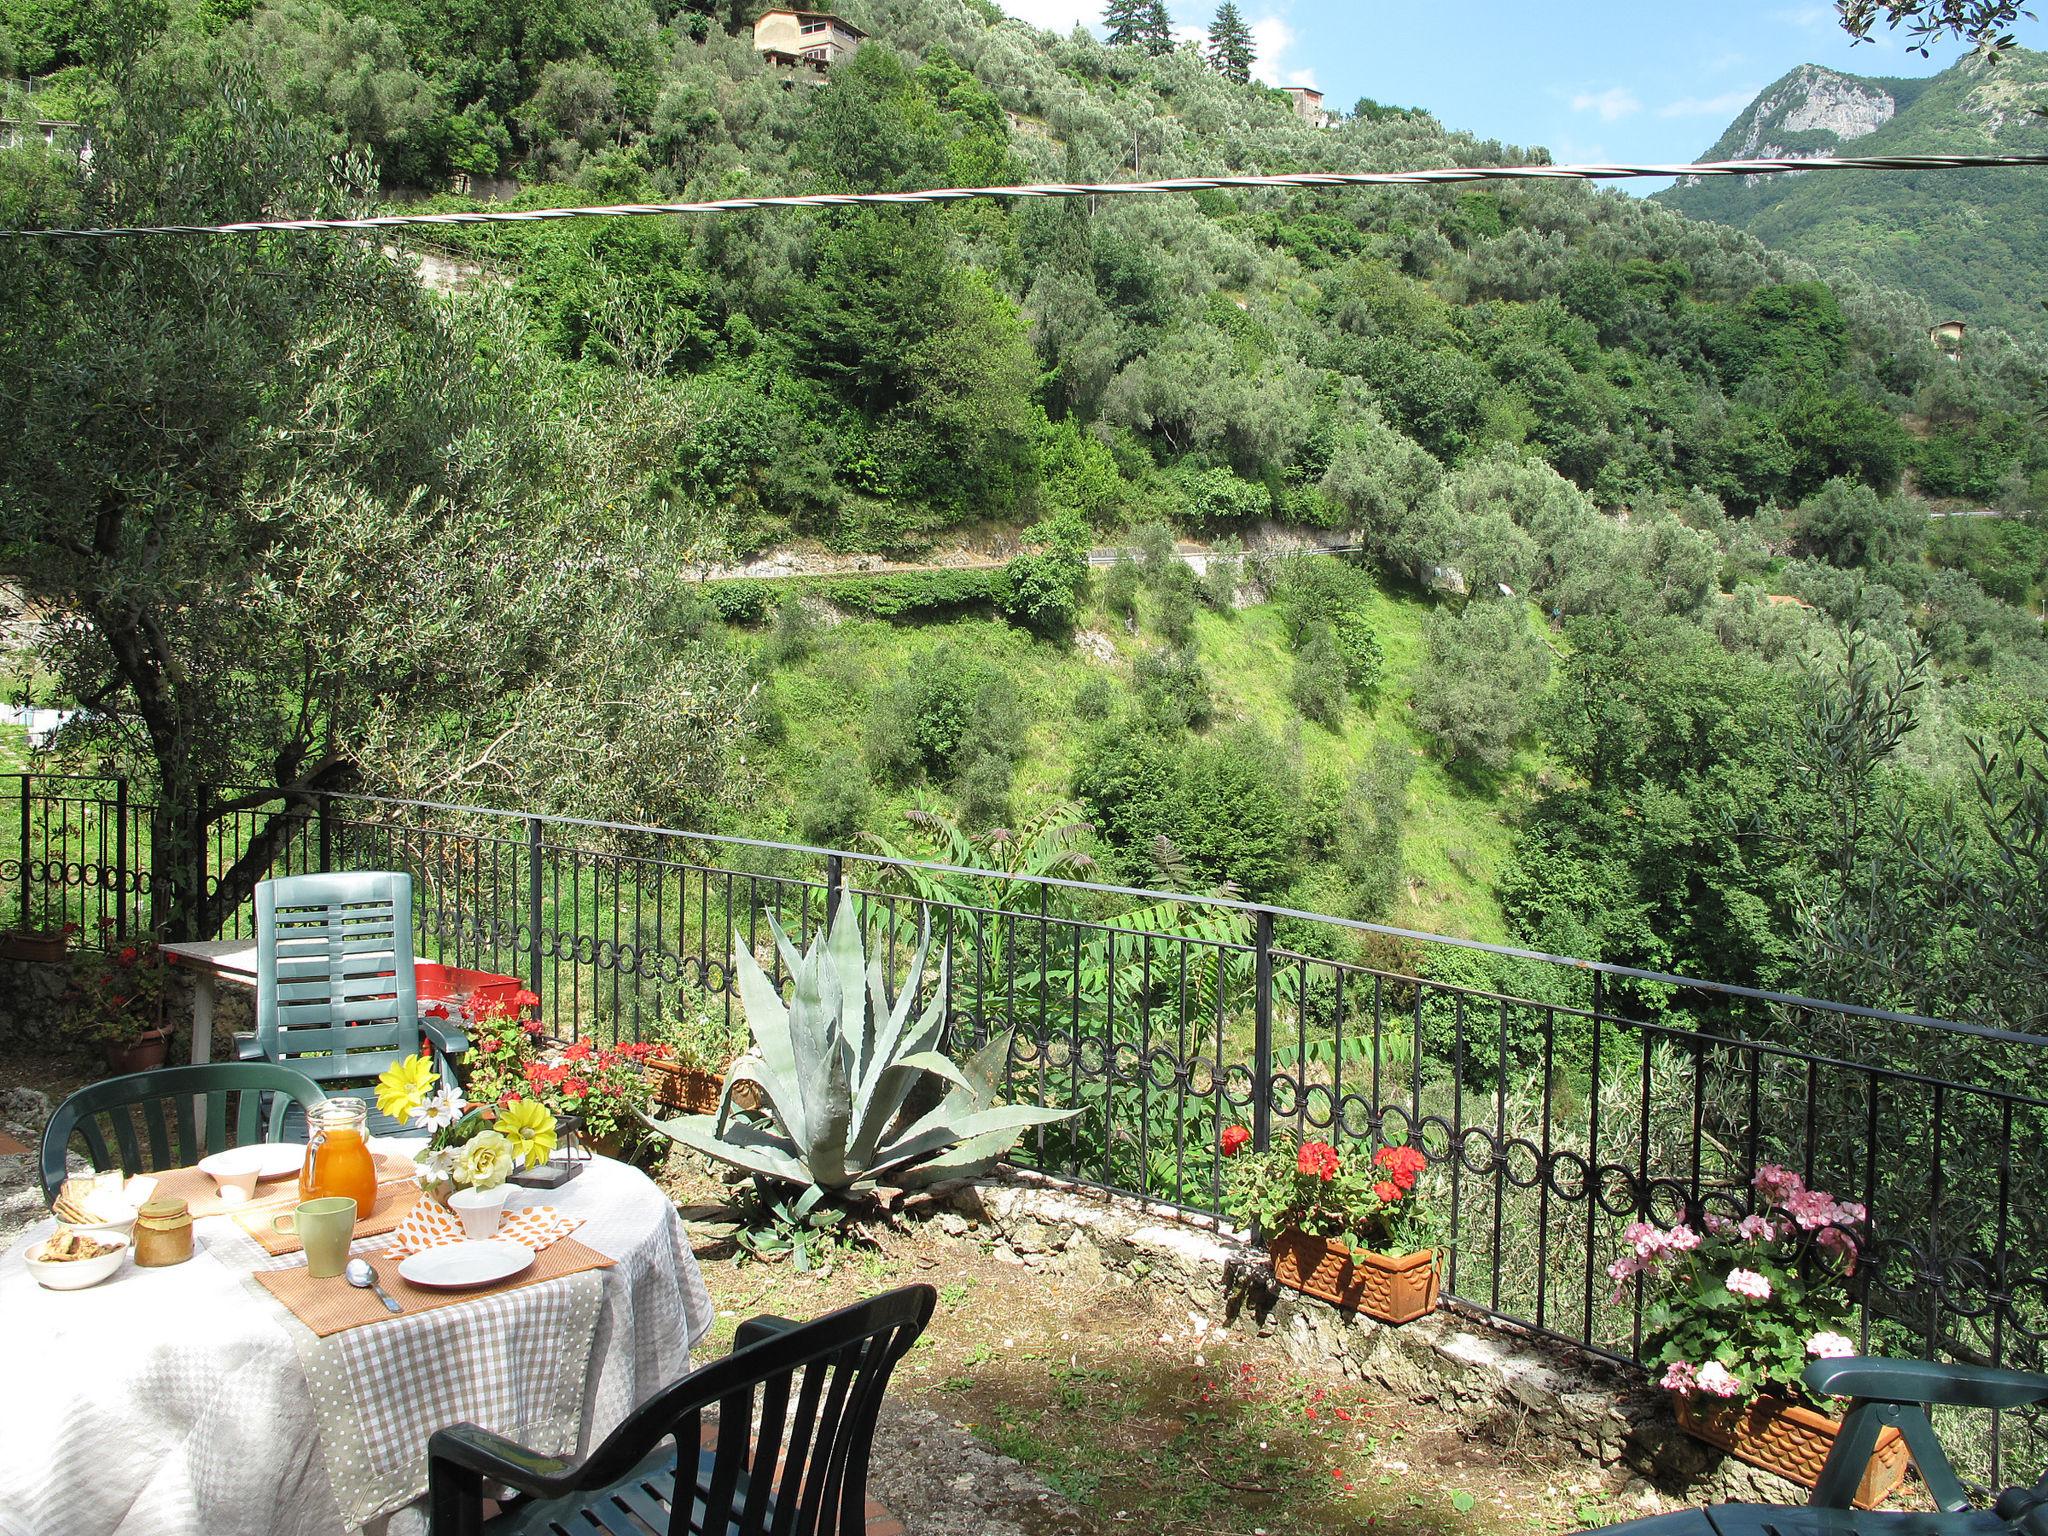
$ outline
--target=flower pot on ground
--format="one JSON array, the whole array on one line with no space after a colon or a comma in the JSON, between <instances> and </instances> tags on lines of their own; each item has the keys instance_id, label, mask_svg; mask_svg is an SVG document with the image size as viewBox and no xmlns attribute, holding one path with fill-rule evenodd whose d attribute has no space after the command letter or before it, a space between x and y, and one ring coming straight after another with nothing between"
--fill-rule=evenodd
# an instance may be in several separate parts
<instances>
[{"instance_id":1,"label":"flower pot on ground","mask_svg":"<svg viewBox=\"0 0 2048 1536\"><path fill-rule=\"evenodd\" d=\"M155 1069L164 1065L167 1058L170 1033L166 1028L151 1028L132 1039L118 1042L111 1040L102 1041L103 1054L110 1075L122 1075Z\"/></svg>"},{"instance_id":2,"label":"flower pot on ground","mask_svg":"<svg viewBox=\"0 0 2048 1536\"><path fill-rule=\"evenodd\" d=\"M1434 1247L1396 1257L1351 1247L1342 1239L1310 1236L1295 1230L1277 1234L1269 1245L1276 1279L1280 1285L1390 1324L1408 1323L1433 1311L1438 1301L1440 1269Z\"/></svg>"},{"instance_id":3,"label":"flower pot on ground","mask_svg":"<svg viewBox=\"0 0 2048 1536\"><path fill-rule=\"evenodd\" d=\"M1436 1218L1419 1186L1429 1162L1416 1147L1382 1144L1367 1158L1361 1148L1341 1153L1330 1142L1278 1140L1265 1152L1249 1151L1250 1131L1232 1126L1223 1133L1220 1152L1231 1161L1225 1210L1236 1220L1267 1234L1277 1283L1394 1325L1411 1321L1435 1309L1439 1293Z\"/></svg>"},{"instance_id":4,"label":"flower pot on ground","mask_svg":"<svg viewBox=\"0 0 2048 1536\"><path fill-rule=\"evenodd\" d=\"M699 990L686 988L678 999L673 1012L650 1028L646 1043L658 1048L647 1056L644 1065L654 1104L671 1113L714 1114L718 1108L728 1067L746 1049L749 1039L743 1011L732 1008L729 998L713 998Z\"/></svg>"},{"instance_id":5,"label":"flower pot on ground","mask_svg":"<svg viewBox=\"0 0 2048 1536\"><path fill-rule=\"evenodd\" d=\"M1676 1409L1678 1421L1689 1433L1736 1456L1740 1460L1805 1487L1814 1487L1841 1427L1841 1421L1815 1409L1763 1394L1744 1402L1693 1395L1678 1395ZM1858 1508L1875 1509L1903 1482L1910 1459L1906 1442L1897 1427L1884 1427L1853 1499Z\"/></svg>"},{"instance_id":6,"label":"flower pot on ground","mask_svg":"<svg viewBox=\"0 0 2048 1536\"><path fill-rule=\"evenodd\" d=\"M24 927L10 928L0 932L0 959L37 963L52 963L64 961L69 935L76 931L76 924L66 924L58 927L38 928Z\"/></svg>"}]
</instances>

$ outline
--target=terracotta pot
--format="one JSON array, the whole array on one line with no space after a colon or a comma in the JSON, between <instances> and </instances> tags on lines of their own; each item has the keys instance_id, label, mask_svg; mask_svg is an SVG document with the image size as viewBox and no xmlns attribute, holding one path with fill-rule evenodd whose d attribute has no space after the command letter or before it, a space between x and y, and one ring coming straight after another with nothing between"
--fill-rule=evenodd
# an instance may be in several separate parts
<instances>
[{"instance_id":1,"label":"terracotta pot","mask_svg":"<svg viewBox=\"0 0 2048 1536\"><path fill-rule=\"evenodd\" d=\"M1281 1285L1391 1324L1406 1323L1433 1311L1438 1300L1440 1279L1434 1248L1396 1258L1370 1252L1358 1252L1355 1262L1346 1249L1329 1239L1287 1230L1273 1238L1270 1247L1276 1278Z\"/></svg>"},{"instance_id":2,"label":"terracotta pot","mask_svg":"<svg viewBox=\"0 0 2048 1536\"><path fill-rule=\"evenodd\" d=\"M66 956L66 940L63 934L35 934L13 931L0 934L0 959L42 963L61 962Z\"/></svg>"},{"instance_id":3,"label":"terracotta pot","mask_svg":"<svg viewBox=\"0 0 2048 1536\"><path fill-rule=\"evenodd\" d=\"M1842 1422L1807 1407L1763 1395L1747 1401L1680 1396L1675 1399L1678 1423L1695 1437L1731 1453L1739 1459L1805 1487L1814 1487ZM1853 1500L1858 1508L1874 1509L1903 1481L1911 1457L1900 1430L1887 1426L1881 1433Z\"/></svg>"},{"instance_id":4,"label":"terracotta pot","mask_svg":"<svg viewBox=\"0 0 2048 1536\"><path fill-rule=\"evenodd\" d=\"M682 1113L710 1114L716 1111L724 1083L723 1076L700 1069L652 1059L645 1064L646 1074L651 1084L655 1102L663 1108Z\"/></svg>"},{"instance_id":5,"label":"terracotta pot","mask_svg":"<svg viewBox=\"0 0 2048 1536\"><path fill-rule=\"evenodd\" d=\"M103 1042L103 1051L110 1075L122 1075L155 1069L164 1065L168 1054L169 1030L154 1027L130 1042Z\"/></svg>"}]
</instances>

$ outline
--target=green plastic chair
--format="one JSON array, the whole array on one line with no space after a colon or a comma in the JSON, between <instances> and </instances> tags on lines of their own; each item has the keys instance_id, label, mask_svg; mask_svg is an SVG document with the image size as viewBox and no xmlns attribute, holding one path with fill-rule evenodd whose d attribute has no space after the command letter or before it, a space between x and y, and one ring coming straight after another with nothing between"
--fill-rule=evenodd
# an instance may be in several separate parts
<instances>
[{"instance_id":1,"label":"green plastic chair","mask_svg":"<svg viewBox=\"0 0 2048 1536\"><path fill-rule=\"evenodd\" d=\"M258 976L255 1032L236 1041L239 1058L288 1065L320 1083L329 1096L357 1097L370 1105L369 1128L373 1134L392 1134L407 1129L374 1108L374 1080L387 1067L418 1052L424 1032L447 1084L459 1082L454 1065L468 1048L467 1035L447 1021L421 1017L417 1003L412 936L412 882L408 875L392 871L298 875L261 882L256 890Z\"/></svg>"},{"instance_id":2,"label":"green plastic chair","mask_svg":"<svg viewBox=\"0 0 2048 1536\"><path fill-rule=\"evenodd\" d=\"M1802 1377L1814 1393L1852 1400L1840 1431L1807 1505L1720 1504L1626 1523L1607 1529L1641 1536L1962 1536L2048 1536L2048 1474L2031 1486L2007 1488L1983 1508L1977 1505L1952 1467L1926 1415L1928 1406L2013 1410L2048 1402L2048 1375L1944 1363L1859 1357L1816 1361ZM1855 1510L1852 1500L1883 1428L1896 1427L1903 1436L1936 1511Z\"/></svg>"},{"instance_id":3,"label":"green plastic chair","mask_svg":"<svg viewBox=\"0 0 2048 1536\"><path fill-rule=\"evenodd\" d=\"M66 1175L66 1153L74 1140L81 1141L96 1170L133 1174L196 1164L202 1157L239 1145L283 1140L288 1115L295 1111L301 1125L306 1107L326 1097L319 1085L300 1071L266 1063L216 1063L163 1068L106 1079L75 1091L58 1106L44 1129L40 1147L41 1177L46 1200L53 1200Z\"/></svg>"}]
</instances>

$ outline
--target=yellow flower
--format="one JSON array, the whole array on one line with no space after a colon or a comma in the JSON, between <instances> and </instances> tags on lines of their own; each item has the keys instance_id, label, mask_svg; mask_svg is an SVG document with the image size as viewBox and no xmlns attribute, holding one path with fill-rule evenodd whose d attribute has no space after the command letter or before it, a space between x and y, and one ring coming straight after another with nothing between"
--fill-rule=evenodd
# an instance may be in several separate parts
<instances>
[{"instance_id":1,"label":"yellow flower","mask_svg":"<svg viewBox=\"0 0 2048 1536\"><path fill-rule=\"evenodd\" d=\"M512 1143L515 1152L529 1169L546 1160L557 1146L557 1132L554 1118L543 1104L521 1098L497 1113L496 1129Z\"/></svg>"},{"instance_id":2,"label":"yellow flower","mask_svg":"<svg viewBox=\"0 0 2048 1536\"><path fill-rule=\"evenodd\" d=\"M505 1136L495 1131L483 1131L474 1137L459 1150L454 1171L454 1183L479 1190L490 1190L504 1183L516 1166L512 1146Z\"/></svg>"},{"instance_id":3,"label":"yellow flower","mask_svg":"<svg viewBox=\"0 0 2048 1536\"><path fill-rule=\"evenodd\" d=\"M376 1085L376 1101L379 1111L404 1125L410 1125L414 1115L426 1102L435 1087L437 1076L429 1059L424 1054L399 1061L379 1075Z\"/></svg>"}]
</instances>

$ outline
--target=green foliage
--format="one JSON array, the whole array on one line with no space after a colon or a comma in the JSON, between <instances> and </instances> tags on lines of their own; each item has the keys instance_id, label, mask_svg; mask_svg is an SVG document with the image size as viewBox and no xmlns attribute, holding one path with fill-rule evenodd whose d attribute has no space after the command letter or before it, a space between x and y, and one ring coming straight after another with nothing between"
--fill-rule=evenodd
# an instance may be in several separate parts
<instances>
[{"instance_id":1,"label":"green foliage","mask_svg":"<svg viewBox=\"0 0 2048 1536\"><path fill-rule=\"evenodd\" d=\"M1257 59L1251 30L1232 0L1223 0L1208 30L1206 55L1212 67L1225 78L1241 85L1249 84L1251 67Z\"/></svg>"},{"instance_id":2,"label":"green foliage","mask_svg":"<svg viewBox=\"0 0 2048 1536\"><path fill-rule=\"evenodd\" d=\"M1104 577L1100 595L1103 608L1113 616L1129 622L1136 620L1141 579L1138 563L1125 551L1119 550Z\"/></svg>"},{"instance_id":3,"label":"green foliage","mask_svg":"<svg viewBox=\"0 0 2048 1536\"><path fill-rule=\"evenodd\" d=\"M1349 693L1348 671L1329 624L1319 622L1313 626L1298 651L1290 684L1290 698L1304 718L1333 729L1341 720Z\"/></svg>"},{"instance_id":4,"label":"green foliage","mask_svg":"<svg viewBox=\"0 0 2048 1536\"><path fill-rule=\"evenodd\" d=\"M1008 588L1004 602L1005 612L1013 621L1043 636L1062 638L1071 630L1087 588L1088 529L1078 512L1068 511L1027 528L1025 537L1044 546L1038 552L1017 557L1007 568Z\"/></svg>"},{"instance_id":5,"label":"green foliage","mask_svg":"<svg viewBox=\"0 0 2048 1536\"><path fill-rule=\"evenodd\" d=\"M1449 762L1500 772L1509 765L1516 748L1531 725L1550 672L1548 651L1530 628L1526 609L1518 602L1473 602L1457 610L1438 610L1428 622L1428 657L1415 688L1416 724L1439 740Z\"/></svg>"},{"instance_id":6,"label":"green foliage","mask_svg":"<svg viewBox=\"0 0 2048 1536\"><path fill-rule=\"evenodd\" d=\"M988 755L1009 760L1023 728L1015 689L1000 669L956 647L942 645L926 655L921 664L877 692L871 705L866 737L868 758L877 773L900 784L918 775L955 775Z\"/></svg>"},{"instance_id":7,"label":"green foliage","mask_svg":"<svg viewBox=\"0 0 2048 1536\"><path fill-rule=\"evenodd\" d=\"M1442 1240L1448 1227L1421 1181L1429 1163L1420 1150L1399 1144L1377 1146L1369 1156L1361 1144L1342 1151L1326 1142L1278 1138L1266 1152L1229 1149L1245 1131L1237 1127L1225 1144L1227 1163L1225 1210L1238 1225L1254 1226L1269 1239L1285 1232L1350 1240L1357 1249L1398 1258L1433 1246Z\"/></svg>"},{"instance_id":8,"label":"green foliage","mask_svg":"<svg viewBox=\"0 0 2048 1536\"><path fill-rule=\"evenodd\" d=\"M1801 548L1839 566L1870 566L1899 558L1914 543L1924 519L1900 497L1882 499L1867 486L1833 479L1799 505L1792 520Z\"/></svg>"}]
</instances>

